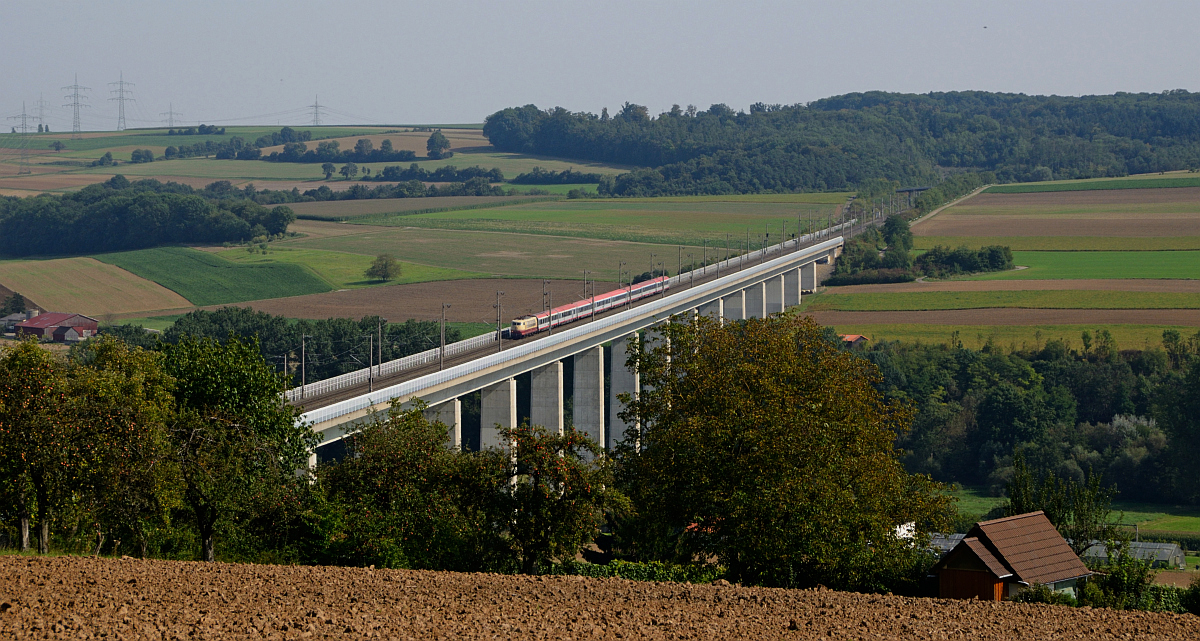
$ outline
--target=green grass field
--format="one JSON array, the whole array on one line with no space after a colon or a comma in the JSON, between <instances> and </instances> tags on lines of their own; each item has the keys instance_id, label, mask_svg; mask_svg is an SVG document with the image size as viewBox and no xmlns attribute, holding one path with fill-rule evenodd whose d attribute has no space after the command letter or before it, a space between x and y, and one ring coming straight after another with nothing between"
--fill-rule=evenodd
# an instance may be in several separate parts
<instances>
[{"instance_id":1,"label":"green grass field","mask_svg":"<svg viewBox=\"0 0 1200 641\"><path fill-rule=\"evenodd\" d=\"M806 297L801 309L806 312L825 311L914 311L993 308L1064 309L1200 309L1200 294L1180 293L1059 290L1040 291L920 292L834 294L819 294Z\"/></svg>"},{"instance_id":2,"label":"green grass field","mask_svg":"<svg viewBox=\"0 0 1200 641\"><path fill-rule=\"evenodd\" d=\"M345 289L378 286L380 282L366 279L364 273L376 256L323 250L286 247L271 243L267 254L263 254L254 246L254 253L245 248L232 249L220 252L215 255L236 264L245 266L298 265L306 267L323 279L333 289ZM481 277L485 274L405 262L401 262L401 276L386 284L399 284Z\"/></svg>"},{"instance_id":3,"label":"green grass field","mask_svg":"<svg viewBox=\"0 0 1200 641\"><path fill-rule=\"evenodd\" d=\"M242 265L211 254L185 248L170 247L97 255L95 259L115 265L174 291L198 306L213 305L324 292L334 288L308 268L299 264L279 263L260 265Z\"/></svg>"},{"instance_id":4,"label":"green grass field","mask_svg":"<svg viewBox=\"0 0 1200 641\"><path fill-rule=\"evenodd\" d=\"M1113 521L1125 523L1137 523L1142 530L1164 530L1180 532L1200 532L1200 509L1194 507L1153 504L1149 503L1117 500L1112 503ZM1007 498L991 496L987 493L986 488L965 486L949 493L959 500L957 504L960 511L971 514L982 515L1006 502Z\"/></svg>"},{"instance_id":5,"label":"green grass field","mask_svg":"<svg viewBox=\"0 0 1200 641\"><path fill-rule=\"evenodd\" d=\"M970 277L971 280L1013 280L1142 278L1151 279L1200 279L1200 252L1195 251L1127 252L1114 251L1098 252L1014 252L1014 262L1029 269L988 273Z\"/></svg>"},{"instance_id":6,"label":"green grass field","mask_svg":"<svg viewBox=\"0 0 1200 641\"><path fill-rule=\"evenodd\" d=\"M985 246L995 245L1008 246L1014 251L1156 251L1200 250L1200 236L1154 237L1124 237L1114 236L1106 237L1084 236L1042 236L992 237L984 236L966 237L936 236L914 236L914 249L926 250L938 245L956 248L965 246L976 249Z\"/></svg>"},{"instance_id":7,"label":"green grass field","mask_svg":"<svg viewBox=\"0 0 1200 641\"><path fill-rule=\"evenodd\" d=\"M1180 176L1164 177L1156 174L1133 178L1114 178L1072 181L1053 181L993 186L986 189L983 193L1031 193L1065 191L1076 191L1160 188L1200 187L1200 176Z\"/></svg>"},{"instance_id":8,"label":"green grass field","mask_svg":"<svg viewBox=\"0 0 1200 641\"><path fill-rule=\"evenodd\" d=\"M679 250L674 246L538 235L431 229L394 228L382 231L375 230L351 235L309 238L277 242L276 246L327 250L372 256L388 253L403 261L470 272L483 272L491 275L527 278L553 278L580 279L584 270L592 271L590 278L616 282L618 262L627 263L622 269L627 275L631 269L635 275L650 270L651 256L673 274L677 271ZM683 248L683 253L691 252L698 260L703 250L699 246ZM709 257L715 256L710 246Z\"/></svg>"},{"instance_id":9,"label":"green grass field","mask_svg":"<svg viewBox=\"0 0 1200 641\"><path fill-rule=\"evenodd\" d=\"M984 326L968 325L886 324L844 324L834 327L839 334L860 334L876 342L884 340L915 342L927 344L951 344L956 337L966 348L979 349L990 341L1004 348L1017 349L1034 349L1051 340L1063 340L1072 345L1080 346L1082 331L1094 333L1101 328L1109 330L1119 347L1131 349L1161 348L1162 332L1172 328L1187 337L1196 333L1196 328L1158 325L1024 325L1016 326L990 325Z\"/></svg>"},{"instance_id":10,"label":"green grass field","mask_svg":"<svg viewBox=\"0 0 1200 641\"><path fill-rule=\"evenodd\" d=\"M457 210L468 210L492 208L521 203L527 203L556 198L553 196L451 196L428 198L399 198L325 201L289 204L299 219L335 221L345 221L367 217L376 218L402 215L406 216Z\"/></svg>"},{"instance_id":11,"label":"green grass field","mask_svg":"<svg viewBox=\"0 0 1200 641\"><path fill-rule=\"evenodd\" d=\"M454 211L394 217L360 218L353 221L365 224L563 236L652 243L698 245L706 242L712 247L724 247L727 238L733 250L745 246L748 233L751 247L758 247L766 233L770 233L770 242L777 242L782 233L794 234L802 221L810 227L834 214L835 206L828 203L766 201L725 197L721 200L640 199L636 201L619 199L575 200L529 203L481 210Z\"/></svg>"},{"instance_id":12,"label":"green grass field","mask_svg":"<svg viewBox=\"0 0 1200 641\"><path fill-rule=\"evenodd\" d=\"M188 158L186 159L164 160L147 163L78 169L71 172L110 175L122 174L132 179L146 177L169 176L221 179L234 181L257 180L290 180L313 181L312 189L316 189L325 180L319 164L277 163L260 161L220 160L213 158Z\"/></svg>"}]
</instances>

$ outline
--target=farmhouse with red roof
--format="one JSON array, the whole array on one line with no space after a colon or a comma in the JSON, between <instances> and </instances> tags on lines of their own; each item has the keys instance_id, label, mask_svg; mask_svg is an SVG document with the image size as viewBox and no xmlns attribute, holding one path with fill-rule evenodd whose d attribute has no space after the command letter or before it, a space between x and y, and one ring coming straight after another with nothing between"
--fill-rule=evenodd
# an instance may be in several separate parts
<instances>
[{"instance_id":1,"label":"farmhouse with red roof","mask_svg":"<svg viewBox=\"0 0 1200 641\"><path fill-rule=\"evenodd\" d=\"M98 330L98 323L96 319L79 314L52 312L34 316L22 322L16 324L14 330L18 336L36 336L60 342L71 342L85 339L95 335Z\"/></svg>"}]
</instances>

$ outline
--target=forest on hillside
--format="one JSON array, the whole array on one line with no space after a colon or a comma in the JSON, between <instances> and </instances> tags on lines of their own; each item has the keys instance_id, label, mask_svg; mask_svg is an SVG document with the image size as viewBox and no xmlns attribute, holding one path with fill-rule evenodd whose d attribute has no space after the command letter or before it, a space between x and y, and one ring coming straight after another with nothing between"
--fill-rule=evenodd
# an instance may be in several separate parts
<instances>
[{"instance_id":1,"label":"forest on hillside","mask_svg":"<svg viewBox=\"0 0 1200 641\"><path fill-rule=\"evenodd\" d=\"M791 106L756 103L746 113L718 103L704 111L677 106L653 118L645 107L627 102L615 115L572 112L562 108L543 110L533 105L503 109L488 117L483 132L500 150L633 165L643 168L602 181L601 193L622 196L779 192L853 188L875 177L896 180L906 185L934 183L950 171L989 171L1001 182L1113 176L1200 167L1200 94L1175 89L1164 93L1071 97L975 92L904 94L881 92L854 93Z\"/></svg>"}]
</instances>

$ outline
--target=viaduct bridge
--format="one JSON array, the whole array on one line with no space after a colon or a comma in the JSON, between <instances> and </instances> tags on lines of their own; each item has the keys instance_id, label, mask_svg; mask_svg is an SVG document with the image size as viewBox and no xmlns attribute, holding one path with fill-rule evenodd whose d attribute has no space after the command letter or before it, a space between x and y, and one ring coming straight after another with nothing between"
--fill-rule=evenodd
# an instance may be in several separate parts
<instances>
[{"instance_id":1,"label":"viaduct bridge","mask_svg":"<svg viewBox=\"0 0 1200 641\"><path fill-rule=\"evenodd\" d=\"M434 350L288 391L288 399L306 410L298 419L320 434L320 442L309 463L338 455L341 438L394 401L424 400L428 417L449 425L454 447L464 446L461 398L480 391L480 447L500 446L500 435L495 426L514 427L518 421L516 376L530 373L529 421L558 431L564 428L564 360L573 359L573 388L571 417L574 427L608 448L623 439L627 428L618 418L620 393L639 394L639 373L625 369L623 356L629 344L638 340L638 332L676 316L695 313L730 320L765 317L799 304L803 293L814 291L818 283L817 264L833 261L843 247L842 233L854 234L858 221L852 221L673 277L665 294L543 334L512 342L494 333L447 347L445 356ZM605 368L605 344L611 344L611 367Z\"/></svg>"}]
</instances>

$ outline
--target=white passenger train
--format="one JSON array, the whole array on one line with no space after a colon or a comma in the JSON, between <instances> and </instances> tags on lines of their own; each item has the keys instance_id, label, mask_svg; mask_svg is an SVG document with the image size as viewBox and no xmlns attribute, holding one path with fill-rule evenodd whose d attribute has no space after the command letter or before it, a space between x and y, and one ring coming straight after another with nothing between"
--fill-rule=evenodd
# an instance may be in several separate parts
<instances>
[{"instance_id":1,"label":"white passenger train","mask_svg":"<svg viewBox=\"0 0 1200 641\"><path fill-rule=\"evenodd\" d=\"M665 292L669 287L668 282L669 278L664 276L605 293L574 303L558 307L537 314L518 317L512 321L509 335L514 338L524 337L597 314L649 296Z\"/></svg>"}]
</instances>

